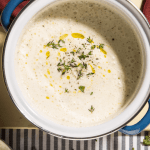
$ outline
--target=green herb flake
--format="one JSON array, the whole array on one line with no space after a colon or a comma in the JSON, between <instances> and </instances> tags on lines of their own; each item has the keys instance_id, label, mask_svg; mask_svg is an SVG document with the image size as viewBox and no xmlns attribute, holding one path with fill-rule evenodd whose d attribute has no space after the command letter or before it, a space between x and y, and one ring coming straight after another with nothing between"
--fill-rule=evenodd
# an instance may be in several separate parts
<instances>
[{"instance_id":1,"label":"green herb flake","mask_svg":"<svg viewBox=\"0 0 150 150\"><path fill-rule=\"evenodd\" d=\"M68 89L65 88L65 93L69 93Z\"/></svg>"},{"instance_id":2,"label":"green herb flake","mask_svg":"<svg viewBox=\"0 0 150 150\"><path fill-rule=\"evenodd\" d=\"M73 51L69 53L73 54L74 57L74 52Z\"/></svg>"},{"instance_id":3,"label":"green herb flake","mask_svg":"<svg viewBox=\"0 0 150 150\"><path fill-rule=\"evenodd\" d=\"M145 139L143 140L143 144L149 146L150 146L150 136L145 136Z\"/></svg>"},{"instance_id":4,"label":"green herb flake","mask_svg":"<svg viewBox=\"0 0 150 150\"><path fill-rule=\"evenodd\" d=\"M91 50L88 54L88 55L92 55L92 51Z\"/></svg>"},{"instance_id":5,"label":"green herb flake","mask_svg":"<svg viewBox=\"0 0 150 150\"><path fill-rule=\"evenodd\" d=\"M82 44L84 48L85 48L85 44Z\"/></svg>"},{"instance_id":6,"label":"green herb flake","mask_svg":"<svg viewBox=\"0 0 150 150\"><path fill-rule=\"evenodd\" d=\"M86 75L93 75L95 73L89 73Z\"/></svg>"},{"instance_id":7,"label":"green herb flake","mask_svg":"<svg viewBox=\"0 0 150 150\"><path fill-rule=\"evenodd\" d=\"M131 149L134 150L134 148Z\"/></svg>"},{"instance_id":8,"label":"green herb flake","mask_svg":"<svg viewBox=\"0 0 150 150\"><path fill-rule=\"evenodd\" d=\"M92 106L92 104L90 109L88 109L92 114L95 109L93 106Z\"/></svg>"},{"instance_id":9,"label":"green herb flake","mask_svg":"<svg viewBox=\"0 0 150 150\"><path fill-rule=\"evenodd\" d=\"M58 43L63 42L61 43L65 43L65 41L61 39L58 41Z\"/></svg>"},{"instance_id":10,"label":"green herb flake","mask_svg":"<svg viewBox=\"0 0 150 150\"><path fill-rule=\"evenodd\" d=\"M84 55L84 51L82 54L83 55L78 56L78 57L80 60L83 59L85 60L86 57L90 57L86 55Z\"/></svg>"},{"instance_id":11,"label":"green herb flake","mask_svg":"<svg viewBox=\"0 0 150 150\"><path fill-rule=\"evenodd\" d=\"M104 44L101 44L97 47L100 49L100 48L104 48Z\"/></svg>"},{"instance_id":12,"label":"green herb flake","mask_svg":"<svg viewBox=\"0 0 150 150\"><path fill-rule=\"evenodd\" d=\"M71 63L77 62L73 59L72 58Z\"/></svg>"},{"instance_id":13,"label":"green herb flake","mask_svg":"<svg viewBox=\"0 0 150 150\"><path fill-rule=\"evenodd\" d=\"M79 48L76 53L80 53L81 49L82 48Z\"/></svg>"},{"instance_id":14,"label":"green herb flake","mask_svg":"<svg viewBox=\"0 0 150 150\"><path fill-rule=\"evenodd\" d=\"M91 92L90 95L93 95L93 92Z\"/></svg>"},{"instance_id":15,"label":"green herb flake","mask_svg":"<svg viewBox=\"0 0 150 150\"><path fill-rule=\"evenodd\" d=\"M88 39L87 37L87 42L92 43L93 43L93 40L89 37Z\"/></svg>"},{"instance_id":16,"label":"green herb flake","mask_svg":"<svg viewBox=\"0 0 150 150\"><path fill-rule=\"evenodd\" d=\"M82 74L82 70L80 70L78 74L77 80L81 78L83 75Z\"/></svg>"},{"instance_id":17,"label":"green herb flake","mask_svg":"<svg viewBox=\"0 0 150 150\"><path fill-rule=\"evenodd\" d=\"M85 87L86 86L79 86L79 88L84 94Z\"/></svg>"},{"instance_id":18,"label":"green herb flake","mask_svg":"<svg viewBox=\"0 0 150 150\"><path fill-rule=\"evenodd\" d=\"M56 69L58 70L59 73L61 70L61 68Z\"/></svg>"},{"instance_id":19,"label":"green herb flake","mask_svg":"<svg viewBox=\"0 0 150 150\"><path fill-rule=\"evenodd\" d=\"M91 48L92 50L96 48L96 45L92 45Z\"/></svg>"}]
</instances>

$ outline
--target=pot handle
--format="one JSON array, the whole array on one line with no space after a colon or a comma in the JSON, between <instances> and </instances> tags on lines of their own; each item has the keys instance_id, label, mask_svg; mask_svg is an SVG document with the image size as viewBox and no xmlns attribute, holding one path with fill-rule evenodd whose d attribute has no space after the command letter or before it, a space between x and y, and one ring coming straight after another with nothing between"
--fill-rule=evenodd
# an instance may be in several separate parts
<instances>
[{"instance_id":1,"label":"pot handle","mask_svg":"<svg viewBox=\"0 0 150 150\"><path fill-rule=\"evenodd\" d=\"M5 30L8 31L8 28L10 24L10 19L11 15L17 6L25 0L10 0L9 2L4 9L1 16L1 23Z\"/></svg>"},{"instance_id":2,"label":"pot handle","mask_svg":"<svg viewBox=\"0 0 150 150\"><path fill-rule=\"evenodd\" d=\"M147 127L150 123L150 99L148 100L149 106L149 108L147 112L143 118L136 124L131 126L126 126L119 130L121 132L125 134L131 135L135 135L138 134Z\"/></svg>"}]
</instances>

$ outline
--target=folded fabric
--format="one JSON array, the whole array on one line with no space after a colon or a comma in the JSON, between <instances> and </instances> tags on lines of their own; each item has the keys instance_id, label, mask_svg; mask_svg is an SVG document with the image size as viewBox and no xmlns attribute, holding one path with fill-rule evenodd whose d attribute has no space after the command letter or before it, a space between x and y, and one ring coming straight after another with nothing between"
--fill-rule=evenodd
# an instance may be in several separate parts
<instances>
[{"instance_id":1,"label":"folded fabric","mask_svg":"<svg viewBox=\"0 0 150 150\"><path fill-rule=\"evenodd\" d=\"M143 4L144 8L143 6L143 12L147 19L148 19L148 20L150 24L150 0L146 0L144 6ZM18 6L17 7L14 11L12 15L11 20L13 20L13 19L20 11L30 0L24 0L24 2L23 2ZM0 13L1 13L7 4L10 0L0 0Z\"/></svg>"},{"instance_id":2,"label":"folded fabric","mask_svg":"<svg viewBox=\"0 0 150 150\"><path fill-rule=\"evenodd\" d=\"M146 0L146 1L143 8L143 12L147 19L148 19L148 20L150 24L150 0Z\"/></svg>"}]
</instances>

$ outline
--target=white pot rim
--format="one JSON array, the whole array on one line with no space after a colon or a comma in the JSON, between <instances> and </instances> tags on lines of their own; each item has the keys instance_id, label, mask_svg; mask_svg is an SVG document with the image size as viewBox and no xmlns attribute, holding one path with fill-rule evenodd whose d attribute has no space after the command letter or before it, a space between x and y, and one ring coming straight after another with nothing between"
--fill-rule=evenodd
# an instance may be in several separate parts
<instances>
[{"instance_id":1,"label":"white pot rim","mask_svg":"<svg viewBox=\"0 0 150 150\"><path fill-rule=\"evenodd\" d=\"M127 12L134 21L140 30L141 31L146 49L146 70L142 85L141 86L138 93L134 99L128 107L119 115L115 118L105 123L92 127L80 128L68 127L60 125L42 118L39 114L35 113L29 105L25 102L15 78L14 67L14 53L17 42L19 37L22 30L26 24L30 19L35 14L42 8L55 1L56 0L35 0L37 1L32 1L28 3L25 7L15 19L11 25L8 32L5 42L3 50L3 71L5 83L9 94L12 100L16 106L21 112L28 120L39 128L54 136L72 139L92 139L109 134L118 130L124 126L134 118L144 106L148 99L150 88L150 78L149 80L150 72L150 58L150 51L149 53L150 44L147 35L145 30L150 29L148 22L144 16L130 1L125 1L121 3L126 3L130 5L137 13L141 18L144 21L142 25L139 22L131 13L132 12L127 11L127 8L122 6L122 4L116 0L112 1L113 0L106 0L116 5L122 9Z\"/></svg>"}]
</instances>

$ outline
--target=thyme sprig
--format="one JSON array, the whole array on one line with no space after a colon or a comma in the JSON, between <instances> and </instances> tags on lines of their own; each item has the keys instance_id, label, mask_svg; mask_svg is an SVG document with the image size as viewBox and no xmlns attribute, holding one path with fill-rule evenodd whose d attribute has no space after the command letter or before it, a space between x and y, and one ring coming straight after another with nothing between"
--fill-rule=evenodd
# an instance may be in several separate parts
<instances>
[{"instance_id":1,"label":"thyme sprig","mask_svg":"<svg viewBox=\"0 0 150 150\"><path fill-rule=\"evenodd\" d=\"M91 108L87 110L89 110L92 114L93 113L95 109L91 104Z\"/></svg>"}]
</instances>

